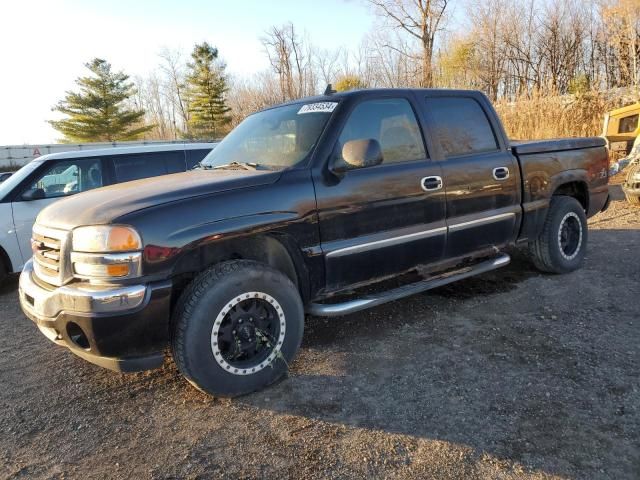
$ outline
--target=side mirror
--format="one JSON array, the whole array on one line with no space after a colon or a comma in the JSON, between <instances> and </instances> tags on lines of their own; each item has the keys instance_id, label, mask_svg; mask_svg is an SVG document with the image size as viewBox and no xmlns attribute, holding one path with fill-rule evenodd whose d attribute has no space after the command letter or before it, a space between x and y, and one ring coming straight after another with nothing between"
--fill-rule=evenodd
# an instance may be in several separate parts
<instances>
[{"instance_id":1,"label":"side mirror","mask_svg":"<svg viewBox=\"0 0 640 480\"><path fill-rule=\"evenodd\" d=\"M30 189L23 193L22 197L22 200L29 201L44 199L46 196L45 191L41 188L33 188L35 189Z\"/></svg>"},{"instance_id":2,"label":"side mirror","mask_svg":"<svg viewBox=\"0 0 640 480\"><path fill-rule=\"evenodd\" d=\"M343 162L337 162L334 166L334 171L341 172L356 168L369 167L381 164L383 160L382 150L378 141L374 139L357 139L345 143L342 149L342 156Z\"/></svg>"}]
</instances>

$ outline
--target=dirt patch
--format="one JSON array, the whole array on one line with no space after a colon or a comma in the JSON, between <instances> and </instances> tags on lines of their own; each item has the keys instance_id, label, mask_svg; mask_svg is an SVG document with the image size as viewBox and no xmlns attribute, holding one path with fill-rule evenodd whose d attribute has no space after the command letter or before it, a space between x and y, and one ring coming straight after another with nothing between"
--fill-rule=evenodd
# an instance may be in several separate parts
<instances>
[{"instance_id":1,"label":"dirt patch","mask_svg":"<svg viewBox=\"0 0 640 480\"><path fill-rule=\"evenodd\" d=\"M263 392L232 401L212 399L195 391L178 375L171 361L158 371L131 375L116 374L88 364L46 340L18 310L16 278L0 288L0 315L5 329L0 339L0 478L346 478L640 478L640 324L638 314L640 255L640 209L615 200L609 211L592 218L588 259L583 270L564 276L540 275L518 251L509 267L371 310L337 319L308 318L303 347L287 379Z\"/></svg>"}]
</instances>

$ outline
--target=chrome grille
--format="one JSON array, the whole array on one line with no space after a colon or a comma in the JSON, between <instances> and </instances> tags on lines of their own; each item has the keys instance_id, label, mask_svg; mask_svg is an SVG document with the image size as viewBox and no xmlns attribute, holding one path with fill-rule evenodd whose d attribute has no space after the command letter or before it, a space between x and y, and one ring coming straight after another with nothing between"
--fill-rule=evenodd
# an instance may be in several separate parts
<instances>
[{"instance_id":1,"label":"chrome grille","mask_svg":"<svg viewBox=\"0 0 640 480\"><path fill-rule=\"evenodd\" d=\"M53 285L61 286L72 278L68 273L66 266L69 263L65 261L66 244L68 244L69 232L65 231L41 226L36 224L33 228L32 239L32 246L35 274L42 280Z\"/></svg>"}]
</instances>

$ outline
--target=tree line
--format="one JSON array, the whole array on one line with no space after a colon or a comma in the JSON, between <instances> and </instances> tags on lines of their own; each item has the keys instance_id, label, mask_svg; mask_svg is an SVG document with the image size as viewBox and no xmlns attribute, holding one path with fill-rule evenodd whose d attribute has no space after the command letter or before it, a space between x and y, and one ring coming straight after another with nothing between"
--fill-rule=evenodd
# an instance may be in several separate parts
<instances>
[{"instance_id":1,"label":"tree line","mask_svg":"<svg viewBox=\"0 0 640 480\"><path fill-rule=\"evenodd\" d=\"M121 120L129 126L115 135L117 139L140 138L167 139L220 137L253 111L283 101L321 93L329 82L339 90L369 87L436 87L481 89L494 101L513 102L554 95L579 94L623 87L638 88L640 81L640 0L434 0L364 0L376 15L376 26L355 46L327 49L319 48L305 31L290 23L272 26L259 37L269 68L248 77L229 77L217 49L207 44L196 45L188 58L176 51L166 50L160 53L158 69L146 77L130 79L121 72L109 72L104 83L112 86L113 92L103 105L93 105L97 100L90 96L83 100L72 92L55 108L70 117L51 124L68 138L76 140L83 131L95 135L95 125L75 124L65 130L64 121L87 117L79 108L84 100L101 115L126 116ZM89 66L95 77L77 79L82 91L92 91L92 81L105 75L106 64L94 61ZM107 125L115 131L122 122L110 121Z\"/></svg>"},{"instance_id":2,"label":"tree line","mask_svg":"<svg viewBox=\"0 0 640 480\"><path fill-rule=\"evenodd\" d=\"M63 141L72 142L123 141L143 138L174 139L217 139L228 131L231 119L225 97L228 90L224 64L218 57L218 50L205 42L195 46L191 54L191 60L184 65L179 65L170 53L163 54L165 81L161 86L154 76L143 83L139 79L133 81L123 72L114 72L110 63L103 59L96 58L84 65L92 75L78 78L76 82L80 91L68 91L63 99L52 109L65 115L64 119L48 121L52 126L64 135Z\"/></svg>"}]
</instances>

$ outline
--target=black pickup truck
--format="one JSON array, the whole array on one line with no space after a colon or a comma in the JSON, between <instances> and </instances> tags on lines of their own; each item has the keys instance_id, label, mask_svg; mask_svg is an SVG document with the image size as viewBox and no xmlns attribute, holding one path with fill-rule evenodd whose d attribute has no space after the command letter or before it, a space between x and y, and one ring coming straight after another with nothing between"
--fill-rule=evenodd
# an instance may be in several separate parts
<instances>
[{"instance_id":1,"label":"black pickup truck","mask_svg":"<svg viewBox=\"0 0 640 480\"><path fill-rule=\"evenodd\" d=\"M23 311L47 337L88 361L118 371L137 371L161 366L168 346L180 372L196 387L217 396L234 396L257 390L283 377L301 342L305 315L341 316L504 266L510 261L504 248L518 244L528 247L534 264L544 272L567 273L582 266L587 244L587 218L608 207L608 158L601 138L573 139L510 144L490 102L479 91L376 89L333 94L290 102L251 115L219 144L193 171L102 188L65 199L40 212L33 230L33 257L21 274L19 293Z\"/></svg>"}]
</instances>

